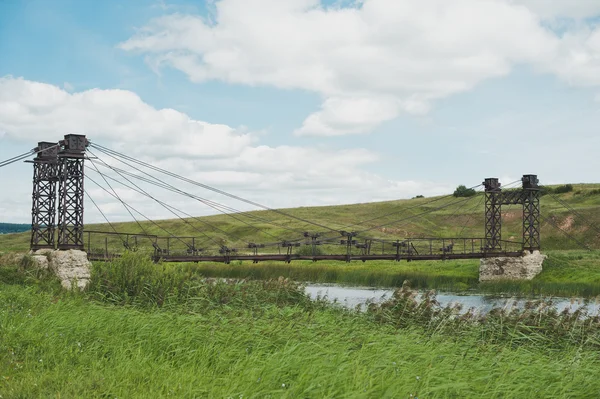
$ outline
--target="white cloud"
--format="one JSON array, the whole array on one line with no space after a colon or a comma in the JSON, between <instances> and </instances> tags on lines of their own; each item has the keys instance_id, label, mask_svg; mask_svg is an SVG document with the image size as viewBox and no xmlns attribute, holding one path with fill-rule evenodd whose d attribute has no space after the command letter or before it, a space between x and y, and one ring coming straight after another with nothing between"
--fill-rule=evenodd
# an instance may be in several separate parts
<instances>
[{"instance_id":1,"label":"white cloud","mask_svg":"<svg viewBox=\"0 0 600 399\"><path fill-rule=\"evenodd\" d=\"M471 89L483 80L508 74L514 65L529 64L539 71L556 74L574 85L600 85L600 30L579 20L600 15L600 1L594 0L370 0L326 7L317 0L221 0L215 4L215 13L207 18L192 15L174 14L153 20L138 33L119 45L122 49L142 53L153 68L168 66L181 70L194 82L214 80L253 86L260 85L307 90L318 93L324 98L321 109L308 116L295 134L330 136L370 132L381 123L405 113L422 114L427 112L435 100Z\"/></svg>"},{"instance_id":2,"label":"white cloud","mask_svg":"<svg viewBox=\"0 0 600 399\"><path fill-rule=\"evenodd\" d=\"M432 101L470 89L484 79L506 75L514 64L539 62L553 59L559 39L541 26L538 16L528 8L511 4L504 0L365 0L360 6L325 8L316 0L223 0L217 3L214 24L199 16L175 14L154 20L136 35L120 45L122 49L144 53L155 68L165 65L181 70L194 82L213 80L249 85L262 85L309 90L321 94L324 98L321 110L307 117L296 133L303 135L336 135L369 132L381 122L392 119L405 112L419 114L427 112Z\"/></svg>"},{"instance_id":3,"label":"white cloud","mask_svg":"<svg viewBox=\"0 0 600 399\"><path fill-rule=\"evenodd\" d=\"M5 77L0 79L0 129L6 131L8 136L15 139L46 140L60 132L64 134L71 133L86 134L96 140L108 140L117 142L121 146L127 144L134 153L159 156L198 157L230 156L236 154L256 140L251 134L237 131L225 125L212 124L190 119L187 115L172 109L156 109L145 103L135 93L124 90L106 90L94 89L71 94L53 85Z\"/></svg>"},{"instance_id":4,"label":"white cloud","mask_svg":"<svg viewBox=\"0 0 600 399\"><path fill-rule=\"evenodd\" d=\"M523 5L542 17L543 18L575 18L579 19L600 16L600 2L596 0L509 0L509 2L518 5Z\"/></svg>"},{"instance_id":5,"label":"white cloud","mask_svg":"<svg viewBox=\"0 0 600 399\"><path fill-rule=\"evenodd\" d=\"M172 109L154 109L131 91L94 89L71 94L56 86L20 78L0 77L0 131L6 131L4 142L29 142L33 148L36 142L58 140L67 133L83 133L94 142L204 183L221 188L273 207L361 202L410 197L418 194L431 195L446 192L451 188L443 185L410 181L390 181L376 174L365 171L363 167L378 161L378 155L364 149L336 149L284 146L271 147L260 143L258 135L223 125L194 120L185 114ZM174 217L173 215L139 194L126 190L117 183L110 182L122 198L152 218ZM90 193L112 220L119 219L129 220L130 216L110 195L98 188L90 179L87 184ZM214 213L212 209L168 192L162 192L143 184L153 195L194 215ZM176 187L225 203L240 209L250 209L246 205L177 181L171 181ZM30 198L30 185L17 178L13 183L5 181L2 185L14 187L10 194L6 191L0 194L0 203L8 198ZM27 213L26 206L24 211L17 212L0 209L0 220L8 220ZM93 150L93 154L113 165L134 172L131 168ZM88 204L86 216L87 221L102 221L92 204ZM88 176L106 187L102 179L90 169Z\"/></svg>"}]
</instances>

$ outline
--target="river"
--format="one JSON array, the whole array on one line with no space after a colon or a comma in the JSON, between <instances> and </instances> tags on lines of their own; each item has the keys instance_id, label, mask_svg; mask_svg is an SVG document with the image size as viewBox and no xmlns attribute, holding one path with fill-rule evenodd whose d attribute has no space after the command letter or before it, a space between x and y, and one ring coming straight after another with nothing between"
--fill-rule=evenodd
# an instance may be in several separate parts
<instances>
[{"instance_id":1,"label":"river","mask_svg":"<svg viewBox=\"0 0 600 399\"><path fill-rule=\"evenodd\" d=\"M343 307L354 308L358 305L363 305L367 302L380 302L391 297L394 291L393 289L386 289L366 287L350 287L333 284L308 284L305 289L311 298L324 297L333 302L334 300ZM461 304L464 312L473 307L478 313L485 313L493 308L502 307L522 306L533 299L529 298L504 297L479 294L458 294L438 291L436 297L441 306L456 304ZM559 311L566 309L573 311L587 303L589 314L595 315L600 314L600 305L596 299L586 300L579 298L564 298L555 297L551 298L555 308Z\"/></svg>"}]
</instances>

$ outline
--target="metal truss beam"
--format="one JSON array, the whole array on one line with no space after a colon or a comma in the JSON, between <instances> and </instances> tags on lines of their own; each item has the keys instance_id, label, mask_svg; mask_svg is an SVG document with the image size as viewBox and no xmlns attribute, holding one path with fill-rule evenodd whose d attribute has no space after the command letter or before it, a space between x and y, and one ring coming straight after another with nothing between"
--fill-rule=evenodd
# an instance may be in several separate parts
<instances>
[{"instance_id":1,"label":"metal truss beam","mask_svg":"<svg viewBox=\"0 0 600 399\"><path fill-rule=\"evenodd\" d=\"M69 249L73 249L84 250L83 230L84 224L83 218L84 210L84 166L85 150L88 145L88 141L84 135L72 135L66 135L64 140L60 141L61 149L58 154L59 164L58 216L58 249L64 250Z\"/></svg>"},{"instance_id":2,"label":"metal truss beam","mask_svg":"<svg viewBox=\"0 0 600 399\"><path fill-rule=\"evenodd\" d=\"M485 192L485 228L486 250L492 251L498 249L498 244L501 240L501 205L522 205L523 209L523 250L527 250L532 251L540 249L540 213L538 180L536 175L524 175L522 178L522 188L514 190L502 191L498 179L494 178L489 178L484 180Z\"/></svg>"},{"instance_id":3,"label":"metal truss beam","mask_svg":"<svg viewBox=\"0 0 600 399\"><path fill-rule=\"evenodd\" d=\"M485 192L485 242L484 251L495 251L501 247L501 227L502 223L501 214L501 203L502 193L499 180L496 178L486 178L484 182Z\"/></svg>"},{"instance_id":4,"label":"metal truss beam","mask_svg":"<svg viewBox=\"0 0 600 399\"><path fill-rule=\"evenodd\" d=\"M30 244L31 250L46 249L55 249L56 207L56 184L58 177L58 143L40 142L36 148L37 155L33 162L34 171L33 176L32 209L32 230Z\"/></svg>"}]
</instances>

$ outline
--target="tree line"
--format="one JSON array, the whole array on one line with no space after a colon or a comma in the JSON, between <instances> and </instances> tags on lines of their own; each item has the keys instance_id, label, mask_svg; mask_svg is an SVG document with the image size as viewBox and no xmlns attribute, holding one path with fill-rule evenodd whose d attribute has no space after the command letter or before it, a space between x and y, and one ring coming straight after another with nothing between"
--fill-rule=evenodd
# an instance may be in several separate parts
<instances>
[{"instance_id":1,"label":"tree line","mask_svg":"<svg viewBox=\"0 0 600 399\"><path fill-rule=\"evenodd\" d=\"M29 224L24 224L4 223L0 223L0 234L17 233L27 231L31 229L31 225Z\"/></svg>"}]
</instances>

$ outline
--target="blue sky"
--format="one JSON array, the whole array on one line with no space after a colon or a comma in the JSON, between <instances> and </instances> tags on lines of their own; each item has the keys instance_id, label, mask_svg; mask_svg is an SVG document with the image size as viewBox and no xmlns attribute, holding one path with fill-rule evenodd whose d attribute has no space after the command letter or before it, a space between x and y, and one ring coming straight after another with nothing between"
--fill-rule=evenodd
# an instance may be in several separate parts
<instances>
[{"instance_id":1,"label":"blue sky","mask_svg":"<svg viewBox=\"0 0 600 399\"><path fill-rule=\"evenodd\" d=\"M91 140L108 147L120 148L182 173L273 206L316 205L390 199L444 193L459 184L476 185L489 175L512 181L526 173L537 173L543 183L598 182L598 112L600 36L596 29L600 7L584 1L557 1L550 5L533 0L490 0L473 7L475 0L462 0L453 6L440 0L417 2L374 0L320 3L316 0L190 1L29 1L0 0L0 109L0 159L5 159L33 148L38 140L56 140L69 133L86 133ZM28 221L31 166L20 164L1 169L2 184L14 187L12 195L0 194L0 221L24 222ZM124 211L97 192L105 211L118 220L126 218ZM171 134L175 142L164 155L155 149ZM178 111L175 123L162 109ZM140 199L139 206L152 212L154 207ZM181 134L178 128L189 125L199 126ZM511 26L505 32L485 26ZM183 149L193 142L199 153ZM176 160L194 159L183 166ZM89 220L99 220L93 210ZM182 126L179 118L190 119ZM166 217L159 211L152 217Z\"/></svg>"}]
</instances>

